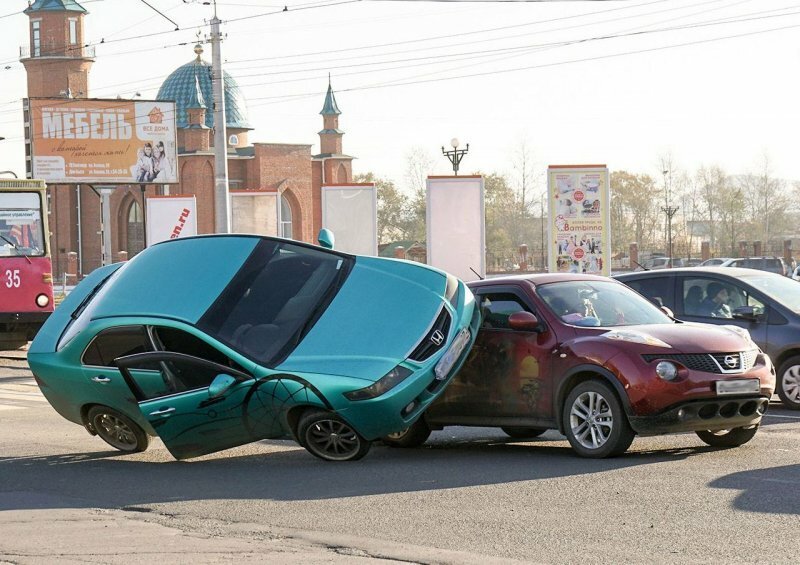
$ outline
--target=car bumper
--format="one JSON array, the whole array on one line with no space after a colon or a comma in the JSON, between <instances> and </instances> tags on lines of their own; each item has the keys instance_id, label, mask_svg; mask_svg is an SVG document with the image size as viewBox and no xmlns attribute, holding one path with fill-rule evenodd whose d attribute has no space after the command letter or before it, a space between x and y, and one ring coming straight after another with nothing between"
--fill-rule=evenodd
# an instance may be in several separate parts
<instances>
[{"instance_id":1,"label":"car bumper","mask_svg":"<svg viewBox=\"0 0 800 565\"><path fill-rule=\"evenodd\" d=\"M655 435L669 433L728 429L759 424L769 405L769 398L765 396L752 395L748 396L723 398L719 397L688 401L675 405L660 413L646 416L629 416L630 425L638 435Z\"/></svg>"},{"instance_id":2,"label":"car bumper","mask_svg":"<svg viewBox=\"0 0 800 565\"><path fill-rule=\"evenodd\" d=\"M0 314L0 323L4 324L23 325L34 325L39 328L48 318L52 313L52 311L40 311L38 312L28 312L6 313Z\"/></svg>"},{"instance_id":3,"label":"car bumper","mask_svg":"<svg viewBox=\"0 0 800 565\"><path fill-rule=\"evenodd\" d=\"M367 440L373 440L409 427L443 391L460 369L469 355L480 325L480 313L478 308L474 308L469 319L469 326L460 325L456 332L467 326L471 334L471 339L444 379L437 379L434 372L437 362L441 359L440 355L410 376L404 385L375 399L352 402L340 415L344 418Z\"/></svg>"}]
</instances>

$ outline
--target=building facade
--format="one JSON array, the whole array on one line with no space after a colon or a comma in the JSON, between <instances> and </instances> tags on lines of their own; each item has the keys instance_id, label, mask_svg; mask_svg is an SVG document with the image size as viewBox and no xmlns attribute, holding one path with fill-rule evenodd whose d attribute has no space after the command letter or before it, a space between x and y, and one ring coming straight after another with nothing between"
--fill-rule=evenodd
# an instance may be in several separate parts
<instances>
[{"instance_id":1,"label":"building facade","mask_svg":"<svg viewBox=\"0 0 800 565\"><path fill-rule=\"evenodd\" d=\"M338 106L330 82L321 113L323 129L319 132L320 154L312 154L312 144L250 143L253 130L248 118L246 101L234 77L224 74L229 186L232 191L264 191L278 193L282 219L278 235L313 243L322 223L321 186L331 184L344 184L352 181L352 157L343 153ZM203 46L198 44L194 49L195 57L168 75L158 92L157 100L175 100L177 112L179 185L117 185L111 199L111 225L109 230L113 260L125 260L142 250L145 244L144 215L146 197L168 194L194 195L197 203L197 225L199 233L213 233L215 213L213 109L210 63L203 59ZM90 98L89 73L95 61L94 48L85 46L84 33L88 11L75 0L36 0L25 11L29 18L29 45L21 47L21 60L27 71L28 98ZM101 215L100 197L93 186L85 185L49 185L51 244L54 273L59 280L77 281L102 264Z\"/></svg>"}]
</instances>

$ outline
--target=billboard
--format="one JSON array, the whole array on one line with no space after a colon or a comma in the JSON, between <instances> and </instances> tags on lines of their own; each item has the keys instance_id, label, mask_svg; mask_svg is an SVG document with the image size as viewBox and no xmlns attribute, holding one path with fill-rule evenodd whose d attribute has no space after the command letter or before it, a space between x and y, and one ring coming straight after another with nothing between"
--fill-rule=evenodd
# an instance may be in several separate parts
<instances>
[{"instance_id":1,"label":"billboard","mask_svg":"<svg viewBox=\"0 0 800 565\"><path fill-rule=\"evenodd\" d=\"M460 176L456 177L427 177L427 209L426 213L427 233L427 263L452 274L465 281L472 281L485 276L485 231L484 182L481 176Z\"/></svg>"},{"instance_id":2,"label":"billboard","mask_svg":"<svg viewBox=\"0 0 800 565\"><path fill-rule=\"evenodd\" d=\"M177 157L177 137L175 102L151 101L84 99L48 99L32 98L27 101L28 140L32 177L52 183L124 184L141 183L169 184L178 182Z\"/></svg>"},{"instance_id":3,"label":"billboard","mask_svg":"<svg viewBox=\"0 0 800 565\"><path fill-rule=\"evenodd\" d=\"M194 195L177 195L173 196L149 196L146 200L146 223L147 227L146 240L148 246L171 239L197 235L197 222L196 203Z\"/></svg>"},{"instance_id":4,"label":"billboard","mask_svg":"<svg viewBox=\"0 0 800 565\"><path fill-rule=\"evenodd\" d=\"M255 234L267 236L278 236L280 223L278 193L261 191L231 190L230 194L231 224L231 233L238 233Z\"/></svg>"},{"instance_id":5,"label":"billboard","mask_svg":"<svg viewBox=\"0 0 800 565\"><path fill-rule=\"evenodd\" d=\"M549 203L548 226L548 271L553 272L566 272L610 275L611 253L610 230L610 197L608 168L604 165L548 166L548 199Z\"/></svg>"},{"instance_id":6,"label":"billboard","mask_svg":"<svg viewBox=\"0 0 800 565\"><path fill-rule=\"evenodd\" d=\"M371 183L359 184L335 185L322 186L322 226L333 231L335 238L335 248L343 252L362 255L377 256L378 252L377 219L377 193L375 185Z\"/></svg>"}]
</instances>

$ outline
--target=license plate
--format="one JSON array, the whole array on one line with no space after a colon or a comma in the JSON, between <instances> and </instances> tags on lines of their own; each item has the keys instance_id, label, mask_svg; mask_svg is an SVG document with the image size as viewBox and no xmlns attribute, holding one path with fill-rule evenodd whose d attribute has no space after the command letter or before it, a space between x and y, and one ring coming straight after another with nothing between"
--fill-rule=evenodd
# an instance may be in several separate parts
<instances>
[{"instance_id":1,"label":"license plate","mask_svg":"<svg viewBox=\"0 0 800 565\"><path fill-rule=\"evenodd\" d=\"M434 371L436 380L444 380L447 376L452 368L469 342L471 337L470 331L465 327L454 340L451 346L445 354L439 361L436 366Z\"/></svg>"},{"instance_id":2,"label":"license plate","mask_svg":"<svg viewBox=\"0 0 800 565\"><path fill-rule=\"evenodd\" d=\"M760 393L760 379L738 379L736 380L715 381L716 395L731 395L753 393Z\"/></svg>"}]
</instances>

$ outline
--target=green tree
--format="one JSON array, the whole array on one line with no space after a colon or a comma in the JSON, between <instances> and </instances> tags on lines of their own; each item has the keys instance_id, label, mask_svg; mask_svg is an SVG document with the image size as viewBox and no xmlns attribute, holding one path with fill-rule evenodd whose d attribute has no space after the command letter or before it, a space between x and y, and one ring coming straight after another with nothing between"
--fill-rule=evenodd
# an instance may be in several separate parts
<instances>
[{"instance_id":1,"label":"green tree","mask_svg":"<svg viewBox=\"0 0 800 565\"><path fill-rule=\"evenodd\" d=\"M658 244L656 240L660 225L659 208L663 198L663 191L657 187L653 178L645 174L636 174L625 171L613 171L611 175L611 200L610 204L611 240L615 251L626 251L630 243L636 242L641 250L652 249Z\"/></svg>"},{"instance_id":2,"label":"green tree","mask_svg":"<svg viewBox=\"0 0 800 565\"><path fill-rule=\"evenodd\" d=\"M407 221L408 197L401 192L391 180L378 177L371 172L354 175L354 183L374 183L376 187L378 206L377 216L378 238L379 244L387 243L401 239L407 239Z\"/></svg>"}]
</instances>

